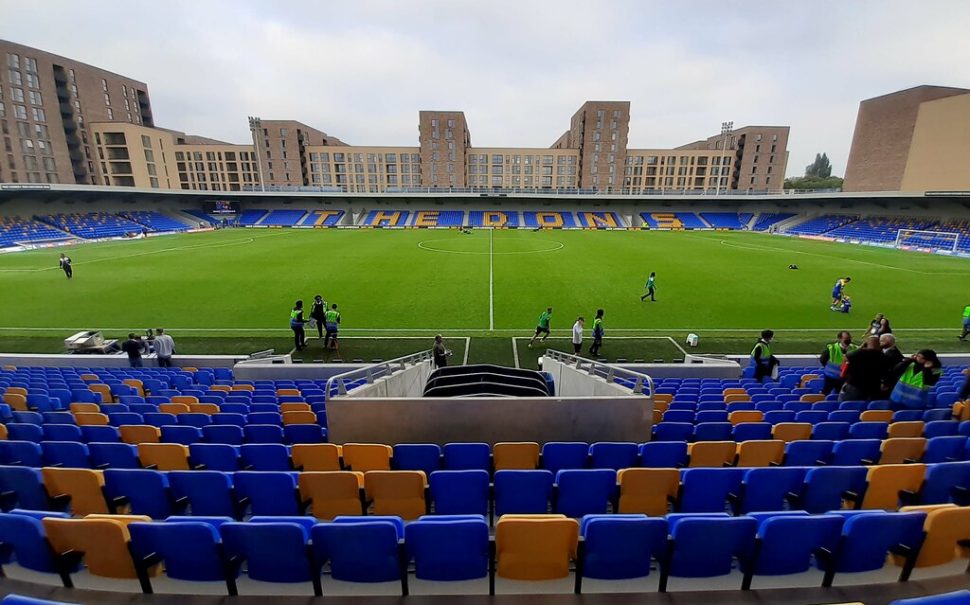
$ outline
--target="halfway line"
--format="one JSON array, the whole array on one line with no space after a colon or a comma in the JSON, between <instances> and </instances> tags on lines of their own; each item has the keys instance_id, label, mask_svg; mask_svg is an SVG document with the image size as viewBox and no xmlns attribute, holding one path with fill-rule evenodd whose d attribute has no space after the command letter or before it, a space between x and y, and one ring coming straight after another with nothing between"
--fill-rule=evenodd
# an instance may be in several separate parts
<instances>
[{"instance_id":1,"label":"halfway line","mask_svg":"<svg viewBox=\"0 0 970 605\"><path fill-rule=\"evenodd\" d=\"M494 328L494 280L493 261L494 257L493 248L493 235L494 229L490 229L489 232L489 329L491 332Z\"/></svg>"}]
</instances>

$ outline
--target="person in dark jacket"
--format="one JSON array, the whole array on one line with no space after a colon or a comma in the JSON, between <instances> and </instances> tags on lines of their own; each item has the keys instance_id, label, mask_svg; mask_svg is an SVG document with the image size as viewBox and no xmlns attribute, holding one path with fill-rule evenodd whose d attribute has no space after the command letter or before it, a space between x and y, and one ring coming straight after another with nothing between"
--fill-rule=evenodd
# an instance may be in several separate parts
<instances>
[{"instance_id":1,"label":"person in dark jacket","mask_svg":"<svg viewBox=\"0 0 970 605\"><path fill-rule=\"evenodd\" d=\"M898 364L894 371L894 375L898 377L890 396L891 408L895 410L908 409L922 409L927 407L930 391L937 383L942 375L942 365L935 351L928 349L923 349L910 358Z\"/></svg>"},{"instance_id":2,"label":"person in dark jacket","mask_svg":"<svg viewBox=\"0 0 970 605\"><path fill-rule=\"evenodd\" d=\"M129 333L128 338L120 347L127 354L129 361L129 365L134 368L143 367L142 353L146 351L145 345L141 339L133 333Z\"/></svg>"},{"instance_id":3,"label":"person in dark jacket","mask_svg":"<svg viewBox=\"0 0 970 605\"><path fill-rule=\"evenodd\" d=\"M324 335L325 314L327 310L326 304L321 295L317 294L314 298L309 315L310 319L314 321L316 325L319 339L323 341Z\"/></svg>"},{"instance_id":4,"label":"person in dark jacket","mask_svg":"<svg viewBox=\"0 0 970 605\"><path fill-rule=\"evenodd\" d=\"M443 336L439 334L435 336L432 350L434 366L436 368L447 367L447 358L451 353L445 346L443 340Z\"/></svg>"},{"instance_id":5,"label":"person in dark jacket","mask_svg":"<svg viewBox=\"0 0 970 605\"><path fill-rule=\"evenodd\" d=\"M751 363L754 367L754 379L762 382L765 377L770 377L779 361L772 353L770 344L773 339L774 331L765 329L761 332L761 336L754 346L751 353Z\"/></svg>"},{"instance_id":6,"label":"person in dark jacket","mask_svg":"<svg viewBox=\"0 0 970 605\"><path fill-rule=\"evenodd\" d=\"M881 393L882 380L884 369L884 358L877 336L869 336L858 350L849 353L846 357L846 366L844 374L845 383L839 397L839 401L869 401L877 399Z\"/></svg>"},{"instance_id":7,"label":"person in dark jacket","mask_svg":"<svg viewBox=\"0 0 970 605\"><path fill-rule=\"evenodd\" d=\"M904 359L903 355L896 345L896 340L894 335L886 333L880 336L878 340L884 356L883 389L883 398L887 399L895 384L896 376L894 373L895 369Z\"/></svg>"}]
</instances>

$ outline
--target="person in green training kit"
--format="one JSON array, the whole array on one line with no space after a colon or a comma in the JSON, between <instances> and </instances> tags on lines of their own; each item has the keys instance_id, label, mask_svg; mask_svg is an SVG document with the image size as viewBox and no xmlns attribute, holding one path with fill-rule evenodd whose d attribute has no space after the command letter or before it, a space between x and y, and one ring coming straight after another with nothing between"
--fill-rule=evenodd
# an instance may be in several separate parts
<instances>
[{"instance_id":1,"label":"person in green training kit","mask_svg":"<svg viewBox=\"0 0 970 605\"><path fill-rule=\"evenodd\" d=\"M534 335L527 345L530 349L541 333L542 335L542 341L546 340L550 333L550 326L551 316L553 311L553 307L549 307L541 313Z\"/></svg>"},{"instance_id":2,"label":"person in green training kit","mask_svg":"<svg viewBox=\"0 0 970 605\"><path fill-rule=\"evenodd\" d=\"M970 334L970 305L966 305L963 311L963 315L962 319L963 323L963 330L961 335L959 338L960 340L965 342L968 334Z\"/></svg>"},{"instance_id":3,"label":"person in green training kit","mask_svg":"<svg viewBox=\"0 0 970 605\"><path fill-rule=\"evenodd\" d=\"M651 272L645 285L646 293L640 297L641 302L642 301L649 297L651 302L655 302L655 280L656 276L655 272Z\"/></svg>"},{"instance_id":4,"label":"person in green training kit","mask_svg":"<svg viewBox=\"0 0 970 605\"><path fill-rule=\"evenodd\" d=\"M325 313L325 323L326 335L324 343L325 348L337 351L339 346L337 342L339 326L341 320L341 316L337 309L337 304L333 303L331 309Z\"/></svg>"}]
</instances>

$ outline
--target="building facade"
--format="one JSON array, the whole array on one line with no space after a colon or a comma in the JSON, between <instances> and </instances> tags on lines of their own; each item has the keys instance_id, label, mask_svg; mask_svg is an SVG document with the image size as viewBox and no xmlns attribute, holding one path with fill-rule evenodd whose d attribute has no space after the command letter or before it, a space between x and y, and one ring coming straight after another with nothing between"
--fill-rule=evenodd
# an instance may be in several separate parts
<instances>
[{"instance_id":1,"label":"building facade","mask_svg":"<svg viewBox=\"0 0 970 605\"><path fill-rule=\"evenodd\" d=\"M970 156L970 90L959 88L924 85L865 100L860 103L843 185L843 191L893 191L970 190L970 173L966 169L966 158Z\"/></svg>"}]
</instances>

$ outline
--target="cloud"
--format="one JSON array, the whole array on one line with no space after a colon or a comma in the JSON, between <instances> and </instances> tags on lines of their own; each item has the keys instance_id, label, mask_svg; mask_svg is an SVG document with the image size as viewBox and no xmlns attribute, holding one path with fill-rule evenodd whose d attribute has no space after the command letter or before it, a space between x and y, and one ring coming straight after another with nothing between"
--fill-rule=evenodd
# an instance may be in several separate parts
<instances>
[{"instance_id":1,"label":"cloud","mask_svg":"<svg viewBox=\"0 0 970 605\"><path fill-rule=\"evenodd\" d=\"M85 61L148 82L157 124L238 143L249 140L246 115L300 120L356 145L417 145L417 112L422 109L465 110L475 146L549 146L568 126L570 117L585 99L631 100L631 148L672 147L717 133L720 123L791 125L789 175L797 175L821 150L828 153L837 174L844 170L859 100L924 83L970 87L970 46L964 39L970 23L970 2L943 0L916 3L893 0L820 0L810 3L734 0L679 2L620 0L609 2L554 1L364 0L346 3L301 0L273 5L255 0L157 3L147 12L118 11L116 2L50 0L34 3L0 0L0 37Z\"/></svg>"}]
</instances>

